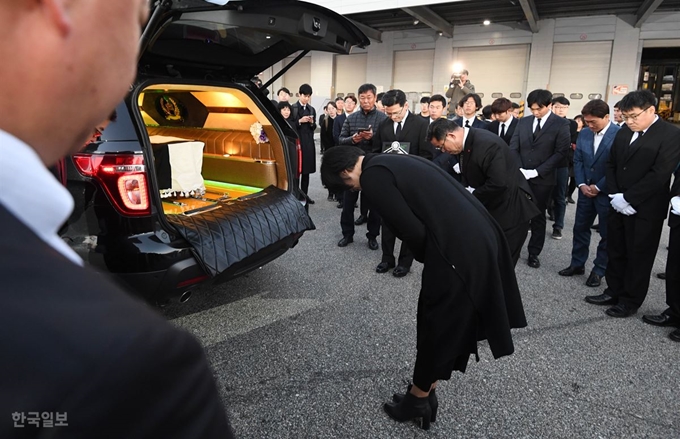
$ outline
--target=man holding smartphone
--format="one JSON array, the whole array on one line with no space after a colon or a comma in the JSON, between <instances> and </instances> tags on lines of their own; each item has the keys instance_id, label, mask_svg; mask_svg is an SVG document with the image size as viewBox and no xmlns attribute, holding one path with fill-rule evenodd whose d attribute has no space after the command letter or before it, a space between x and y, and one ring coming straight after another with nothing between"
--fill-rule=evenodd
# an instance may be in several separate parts
<instances>
[{"instance_id":1,"label":"man holding smartphone","mask_svg":"<svg viewBox=\"0 0 680 439\"><path fill-rule=\"evenodd\" d=\"M312 93L312 87L308 84L302 84L299 88L299 101L292 105L292 114L291 119L295 123L299 136L302 155L302 167L300 183L300 187L307 197L308 204L314 204L314 200L311 199L308 194L309 184L309 175L316 172L316 154L314 136L314 132L316 128L316 113L314 108L310 105L310 101Z\"/></svg>"},{"instance_id":2,"label":"man holding smartphone","mask_svg":"<svg viewBox=\"0 0 680 439\"><path fill-rule=\"evenodd\" d=\"M338 141L342 145L353 145L361 148L366 152L380 152L380 148L374 150L373 139L374 131L382 121L388 119L384 112L378 111L375 104L376 98L376 87L372 84L363 84L358 90L360 110L349 115L343 125ZM338 246L344 247L353 242L355 224L354 219L354 208L359 196L359 192L349 190L345 192L341 220L343 238L338 242ZM377 250L379 246L377 240L380 230L380 219L376 212L370 210L370 206L366 205L362 198L362 215L356 222L362 224L362 217L367 223L367 229L368 247L372 250Z\"/></svg>"}]
</instances>

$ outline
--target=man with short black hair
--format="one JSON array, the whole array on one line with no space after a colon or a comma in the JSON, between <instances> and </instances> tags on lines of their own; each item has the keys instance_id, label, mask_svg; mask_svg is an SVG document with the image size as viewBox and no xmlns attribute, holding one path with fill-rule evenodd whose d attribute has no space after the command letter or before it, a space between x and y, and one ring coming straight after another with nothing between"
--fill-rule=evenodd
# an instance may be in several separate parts
<instances>
[{"instance_id":1,"label":"man with short black hair","mask_svg":"<svg viewBox=\"0 0 680 439\"><path fill-rule=\"evenodd\" d=\"M540 262L538 258L544 245L546 230L546 221L545 214L547 203L556 181L555 170L564 159L570 146L569 124L567 120L552 113L552 94L549 90L537 89L528 94L527 101L532 116L521 118L511 140L510 147L516 153L521 165L520 169L529 182L539 209L541 213L531 220L531 235L528 247L528 265L533 268L540 268Z\"/></svg>"},{"instance_id":2,"label":"man with short black hair","mask_svg":"<svg viewBox=\"0 0 680 439\"><path fill-rule=\"evenodd\" d=\"M396 143L400 149L405 149L408 154L420 156L427 159L433 159L433 150L431 146L425 139L427 132L428 124L426 120L411 113L406 95L402 90L391 90L383 94L382 103L388 118L381 122L373 138L374 146L373 150L382 151L389 150ZM376 272L383 273L394 267L393 276L398 277L403 277L409 272L413 261L413 256L406 243L402 243L396 266L394 252L396 237L389 228L383 225L381 230L382 258L380 263L376 268Z\"/></svg>"},{"instance_id":3,"label":"man with short black hair","mask_svg":"<svg viewBox=\"0 0 680 439\"><path fill-rule=\"evenodd\" d=\"M491 105L491 110L495 117L495 120L488 125L487 129L501 137L508 146L519 121L520 120L513 116L512 109L512 102L506 98L497 98Z\"/></svg>"},{"instance_id":4,"label":"man with short black hair","mask_svg":"<svg viewBox=\"0 0 680 439\"><path fill-rule=\"evenodd\" d=\"M522 247L528 233L529 220L540 212L533 201L533 195L528 183L518 168L515 157L502 139L486 130L461 127L454 122L441 118L430 125L427 134L427 139L432 145L448 154L458 156L461 174L461 182L487 209L503 230L509 246L514 264L518 261Z\"/></svg>"},{"instance_id":5,"label":"man with short black hair","mask_svg":"<svg viewBox=\"0 0 680 439\"><path fill-rule=\"evenodd\" d=\"M620 127L624 126L625 124L625 120L623 119L620 107L620 103L618 102L614 104L613 109L614 120L614 124Z\"/></svg>"},{"instance_id":6,"label":"man with short black hair","mask_svg":"<svg viewBox=\"0 0 680 439\"><path fill-rule=\"evenodd\" d=\"M388 118L385 113L378 111L375 104L376 96L376 87L372 84L367 83L360 86L358 91L360 110L349 115L343 124L339 139L339 145L352 145L360 147L366 152L376 152L373 143L373 137L380 123ZM363 217L367 223L367 235L369 249L374 250L378 249L377 237L380 232L380 218L376 212L370 209L369 204L362 199L362 208L364 212L355 223L354 218L354 209L359 196L359 192L351 191L345 191L343 198L343 208L341 216L341 225L343 237L338 243L339 247L344 247L353 242L353 237L356 225L360 225Z\"/></svg>"},{"instance_id":7,"label":"man with short black hair","mask_svg":"<svg viewBox=\"0 0 680 439\"><path fill-rule=\"evenodd\" d=\"M426 96L423 96L420 100L420 111L419 116L426 120L426 121L429 120L429 107L430 97Z\"/></svg>"},{"instance_id":8,"label":"man with short black hair","mask_svg":"<svg viewBox=\"0 0 680 439\"><path fill-rule=\"evenodd\" d=\"M491 105L487 105L482 108L482 115L484 119L485 120L482 120L488 124L493 122L494 120L494 115L491 108Z\"/></svg>"},{"instance_id":9,"label":"man with short black hair","mask_svg":"<svg viewBox=\"0 0 680 439\"><path fill-rule=\"evenodd\" d=\"M440 94L436 94L432 96L431 95L428 107L429 113L429 124L440 118L444 117L444 112L446 108L446 98Z\"/></svg>"},{"instance_id":10,"label":"man with short black hair","mask_svg":"<svg viewBox=\"0 0 680 439\"><path fill-rule=\"evenodd\" d=\"M608 316L621 318L633 315L645 300L664 221L668 213L669 190L672 173L680 161L680 129L658 118L655 107L656 97L649 90L640 90L629 93L620 102L620 108L627 125L619 130L612 146L606 172L606 181L612 209L609 213L607 227L608 239L607 243L608 261L606 276L608 287L603 294L585 297L586 302L601 305L613 305L605 311Z\"/></svg>"},{"instance_id":11,"label":"man with short black hair","mask_svg":"<svg viewBox=\"0 0 680 439\"><path fill-rule=\"evenodd\" d=\"M310 104L311 96L313 92L312 87L308 84L302 84L299 88L299 100L291 106L291 121L296 127L299 137L302 156L302 167L300 181L300 188L307 198L308 204L315 204L314 200L308 196L310 174L316 172L316 152L314 137L314 132L316 128L316 112L313 106Z\"/></svg>"},{"instance_id":12,"label":"man with short black hair","mask_svg":"<svg viewBox=\"0 0 680 439\"><path fill-rule=\"evenodd\" d=\"M462 98L459 103L463 110L463 117L454 119L454 122L458 123L460 126L468 128L475 128L486 129L487 123L480 120L475 116L481 107L481 98L476 93L469 93Z\"/></svg>"},{"instance_id":13,"label":"man with short black hair","mask_svg":"<svg viewBox=\"0 0 680 439\"><path fill-rule=\"evenodd\" d=\"M566 118L571 103L565 96L559 96L552 99L552 110L556 115L565 119L570 125L570 146L565 157L556 169L556 183L548 204L548 212L552 212L554 218L553 231L551 237L558 240L562 238L562 231L564 227L564 220L567 206L566 197L569 175L569 167L573 165L573 150L572 145L575 145L578 134L578 124L573 120Z\"/></svg>"},{"instance_id":14,"label":"man with short black hair","mask_svg":"<svg viewBox=\"0 0 680 439\"><path fill-rule=\"evenodd\" d=\"M335 144L339 145L340 140L339 139L342 128L347 117L348 116L353 113L356 106L358 102L357 98L353 95L349 95L343 99L343 107L344 111L338 114L334 122L333 131L333 136ZM336 104L337 106L337 99Z\"/></svg>"},{"instance_id":15,"label":"man with short black hair","mask_svg":"<svg viewBox=\"0 0 680 439\"><path fill-rule=\"evenodd\" d=\"M521 108L520 105L514 102L512 102L512 113L515 118L519 119L520 117L520 112Z\"/></svg>"},{"instance_id":16,"label":"man with short black hair","mask_svg":"<svg viewBox=\"0 0 680 439\"><path fill-rule=\"evenodd\" d=\"M609 121L609 107L603 100L591 100L581 109L587 128L582 129L578 136L574 158L574 174L579 193L573 229L573 242L570 266L558 272L562 277L585 274L585 265L588 259L591 235L591 227L598 216L600 224L599 231L600 237L593 269L586 282L587 287L599 287L607 266L607 218L609 211L609 201L606 180L606 165L611 147L620 128Z\"/></svg>"},{"instance_id":17,"label":"man with short black hair","mask_svg":"<svg viewBox=\"0 0 680 439\"><path fill-rule=\"evenodd\" d=\"M281 87L277 92L277 95L279 102L288 102L291 96L290 90L285 87Z\"/></svg>"}]
</instances>

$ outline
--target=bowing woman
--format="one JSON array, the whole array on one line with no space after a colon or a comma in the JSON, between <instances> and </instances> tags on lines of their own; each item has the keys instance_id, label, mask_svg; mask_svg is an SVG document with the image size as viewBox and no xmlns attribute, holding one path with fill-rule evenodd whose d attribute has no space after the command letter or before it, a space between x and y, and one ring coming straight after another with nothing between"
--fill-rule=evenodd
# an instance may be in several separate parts
<instances>
[{"instance_id":1,"label":"bowing woman","mask_svg":"<svg viewBox=\"0 0 680 439\"><path fill-rule=\"evenodd\" d=\"M435 390L438 380L448 380L454 370L464 372L471 354L478 358L477 341L487 339L494 358L512 354L514 350L510 329L527 326L515 275L513 261L502 230L479 201L444 171L430 161L412 155L368 154L356 147L338 146L325 152L321 167L322 183L332 190L360 190L379 213L386 226L411 249L416 259L424 264L421 287L417 308L417 351L412 383L405 394L394 394L392 402L384 403L384 409L391 418L401 422L413 419L422 419L422 429L427 429L435 419L438 406Z\"/></svg>"}]
</instances>

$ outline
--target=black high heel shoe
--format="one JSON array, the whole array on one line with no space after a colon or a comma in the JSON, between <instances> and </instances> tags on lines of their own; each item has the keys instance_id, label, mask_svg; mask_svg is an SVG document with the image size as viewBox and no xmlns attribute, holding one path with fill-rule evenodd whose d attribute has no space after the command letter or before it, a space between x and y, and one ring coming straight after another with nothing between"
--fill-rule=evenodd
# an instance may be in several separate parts
<instances>
[{"instance_id":1,"label":"black high heel shoe","mask_svg":"<svg viewBox=\"0 0 680 439\"><path fill-rule=\"evenodd\" d=\"M419 398L408 392L407 392L402 400L398 403L385 403L383 407L386 413L393 419L399 422L403 422L419 418L421 419L421 429L428 430L430 426L431 414L431 410L428 397Z\"/></svg>"},{"instance_id":2,"label":"black high heel shoe","mask_svg":"<svg viewBox=\"0 0 680 439\"><path fill-rule=\"evenodd\" d=\"M436 394L436 389L432 389L429 394L428 399L430 406L431 410L431 414L430 421L434 423L436 419L438 407L438 400ZM398 394L394 393L392 399L395 403L399 403L404 398L405 394ZM412 384L408 384L407 394L411 390Z\"/></svg>"}]
</instances>

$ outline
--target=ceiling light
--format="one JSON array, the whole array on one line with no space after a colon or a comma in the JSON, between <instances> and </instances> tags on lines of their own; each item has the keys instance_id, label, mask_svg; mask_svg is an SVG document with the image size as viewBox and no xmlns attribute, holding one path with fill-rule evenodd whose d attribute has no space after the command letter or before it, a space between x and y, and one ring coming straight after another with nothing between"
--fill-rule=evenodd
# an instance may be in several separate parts
<instances>
[{"instance_id":1,"label":"ceiling light","mask_svg":"<svg viewBox=\"0 0 680 439\"><path fill-rule=\"evenodd\" d=\"M271 39L271 35L266 35L265 39L266 38L267 39Z\"/></svg>"},{"instance_id":2,"label":"ceiling light","mask_svg":"<svg viewBox=\"0 0 680 439\"><path fill-rule=\"evenodd\" d=\"M488 20L484 20L483 23L486 27L487 26L491 24L490 20L486 19Z\"/></svg>"},{"instance_id":3,"label":"ceiling light","mask_svg":"<svg viewBox=\"0 0 680 439\"><path fill-rule=\"evenodd\" d=\"M437 34L438 36L442 36L443 34L443 32L442 31L438 31Z\"/></svg>"},{"instance_id":4,"label":"ceiling light","mask_svg":"<svg viewBox=\"0 0 680 439\"><path fill-rule=\"evenodd\" d=\"M417 19L416 18L413 22L413 25L417 25L419 24L419 20Z\"/></svg>"}]
</instances>

